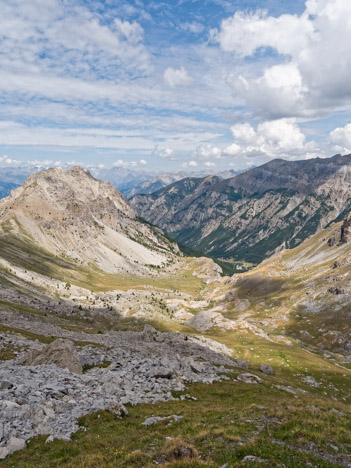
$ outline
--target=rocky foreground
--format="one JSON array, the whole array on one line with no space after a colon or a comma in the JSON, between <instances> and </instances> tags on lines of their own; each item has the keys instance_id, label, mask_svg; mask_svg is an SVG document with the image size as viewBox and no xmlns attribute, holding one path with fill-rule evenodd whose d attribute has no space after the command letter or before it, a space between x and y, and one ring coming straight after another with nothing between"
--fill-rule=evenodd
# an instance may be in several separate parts
<instances>
[{"instance_id":1,"label":"rocky foreground","mask_svg":"<svg viewBox=\"0 0 351 468\"><path fill-rule=\"evenodd\" d=\"M184 391L187 382L199 382L208 383L229 378L222 374L229 371L225 366L237 366L238 364L229 358L230 352L226 347L208 339L198 338L183 334L159 333L148 325L143 332L120 332L108 337L106 347L86 346L75 348L71 340L57 339L48 346L19 337L13 334L2 334L1 339L1 347L12 345L18 350L16 359L4 361L0 364L0 458L4 458L14 451L26 447L26 440L34 436L48 434L48 443L55 438L70 440L71 434L79 429L77 420L80 416L107 408L118 416L128 413L125 404L156 403L174 399L171 392Z\"/></svg>"}]
</instances>

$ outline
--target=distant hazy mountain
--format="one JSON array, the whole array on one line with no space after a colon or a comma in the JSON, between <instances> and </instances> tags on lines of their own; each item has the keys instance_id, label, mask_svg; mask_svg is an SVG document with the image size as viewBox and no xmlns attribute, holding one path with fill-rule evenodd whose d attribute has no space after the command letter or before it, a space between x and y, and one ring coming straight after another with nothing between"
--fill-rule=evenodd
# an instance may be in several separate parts
<instances>
[{"instance_id":1,"label":"distant hazy mountain","mask_svg":"<svg viewBox=\"0 0 351 468\"><path fill-rule=\"evenodd\" d=\"M123 193L128 199L135 195L140 194L150 194L177 181L188 177L188 173L180 172L178 173L166 173L157 175L146 181L129 189L124 190Z\"/></svg>"},{"instance_id":2,"label":"distant hazy mountain","mask_svg":"<svg viewBox=\"0 0 351 468\"><path fill-rule=\"evenodd\" d=\"M102 169L95 167L89 169L94 176L111 183L113 186L117 187L124 197L129 198L137 194L150 194L177 181L190 176L195 177L203 177L208 175L208 172L201 171L189 173L184 171L159 173L152 172L135 168L115 167ZM0 198L7 196L12 189L22 185L29 175L38 171L46 169L46 167L36 167L24 166L22 167L0 167ZM219 176L225 179L239 173L233 170L219 172Z\"/></svg>"},{"instance_id":3,"label":"distant hazy mountain","mask_svg":"<svg viewBox=\"0 0 351 468\"><path fill-rule=\"evenodd\" d=\"M254 263L258 263L278 249L295 246L331 222L343 218L351 209L351 155L345 156L337 155L331 158L296 161L275 160L225 180L213 176L201 179L184 179L158 191L150 195L137 195L130 200L132 204L143 218L160 227L180 242L188 246L219 258L230 258Z\"/></svg>"},{"instance_id":4,"label":"distant hazy mountain","mask_svg":"<svg viewBox=\"0 0 351 468\"><path fill-rule=\"evenodd\" d=\"M204 177L208 175L208 173L204 171L190 172L184 172L186 171L158 173L120 167L115 167L111 169L93 169L92 173L96 176L111 183L113 185L118 188L121 193L128 199L137 194L150 194L179 180L189 177ZM233 176L236 172L231 170L232 171L223 171L221 177L224 178Z\"/></svg>"},{"instance_id":5,"label":"distant hazy mountain","mask_svg":"<svg viewBox=\"0 0 351 468\"><path fill-rule=\"evenodd\" d=\"M114 186L126 197L126 192L134 187L139 185L149 180L155 175L147 171L135 169L131 169L123 167L114 167L101 169L96 168L90 169L92 174L100 179L104 180L110 183Z\"/></svg>"},{"instance_id":6,"label":"distant hazy mountain","mask_svg":"<svg viewBox=\"0 0 351 468\"><path fill-rule=\"evenodd\" d=\"M29 175L37 170L37 169L30 167L0 167L0 198L6 197L13 189L18 187L23 184L23 183Z\"/></svg>"}]
</instances>

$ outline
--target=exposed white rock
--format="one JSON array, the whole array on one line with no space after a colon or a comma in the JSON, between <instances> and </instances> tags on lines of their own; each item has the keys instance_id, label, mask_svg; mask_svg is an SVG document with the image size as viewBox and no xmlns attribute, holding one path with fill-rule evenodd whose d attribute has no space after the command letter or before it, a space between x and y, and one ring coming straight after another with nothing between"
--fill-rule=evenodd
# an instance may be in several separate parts
<instances>
[{"instance_id":1,"label":"exposed white rock","mask_svg":"<svg viewBox=\"0 0 351 468\"><path fill-rule=\"evenodd\" d=\"M104 348L89 346L78 348L80 360L83 366L98 366L106 361L111 363L107 368L99 367L92 367L83 374L73 373L54 364L23 366L19 364L22 360L22 354L12 361L1 361L0 366L0 390L0 429L2 433L0 440L0 452L4 458L9 452L8 442L13 438L25 440L36 435L45 434L54 438L69 440L72 433L78 430L77 420L80 416L102 409L107 409L119 415L126 412L124 404L155 403L173 399L172 392L186 390L186 382L199 382L208 383L229 378L223 374L228 370L223 365L236 366L235 362L230 359L231 351L221 344L207 338L176 333L160 333L148 325L143 332L121 332L102 335L89 335L89 339L103 344ZM34 350L41 346L45 353L45 346L32 341ZM87 338L86 334L77 333L75 337ZM16 341L16 335L12 335L12 341ZM171 416L172 421L180 418Z\"/></svg>"},{"instance_id":2,"label":"exposed white rock","mask_svg":"<svg viewBox=\"0 0 351 468\"><path fill-rule=\"evenodd\" d=\"M237 376L237 380L245 383L252 384L262 383L263 381L261 378L253 374L249 373L244 373Z\"/></svg>"},{"instance_id":3,"label":"exposed white rock","mask_svg":"<svg viewBox=\"0 0 351 468\"><path fill-rule=\"evenodd\" d=\"M184 417L180 415L170 415L172 416L160 417L155 417L155 416L148 418L142 423L141 424L148 427L149 426L156 424L161 421L169 421L169 425L170 424L173 422L177 422L179 421Z\"/></svg>"},{"instance_id":4,"label":"exposed white rock","mask_svg":"<svg viewBox=\"0 0 351 468\"><path fill-rule=\"evenodd\" d=\"M217 327L225 329L235 329L236 327L235 323L230 320L225 318L220 312L216 311L217 307L216 309L202 311L198 313L185 323L191 326L197 330L202 332L207 330L213 327ZM224 308L220 308L221 311Z\"/></svg>"}]
</instances>

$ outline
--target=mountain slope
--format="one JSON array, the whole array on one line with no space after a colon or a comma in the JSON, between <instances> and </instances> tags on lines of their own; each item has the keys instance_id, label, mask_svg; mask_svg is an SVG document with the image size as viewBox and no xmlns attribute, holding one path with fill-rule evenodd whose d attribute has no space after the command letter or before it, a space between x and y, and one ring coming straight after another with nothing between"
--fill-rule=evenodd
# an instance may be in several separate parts
<instances>
[{"instance_id":1,"label":"mountain slope","mask_svg":"<svg viewBox=\"0 0 351 468\"><path fill-rule=\"evenodd\" d=\"M31 175L21 187L17 189L7 198L0 201L0 241L2 254L10 251L11 245L27 245L36 246L55 256L85 267L93 265L106 272L112 273L121 272L146 273L150 265L156 267L168 261L176 247L167 241L160 231L140 222L134 210L117 190L108 183L93 178L90 173L79 167L67 170L58 168L44 171Z\"/></svg>"},{"instance_id":2,"label":"mountain slope","mask_svg":"<svg viewBox=\"0 0 351 468\"><path fill-rule=\"evenodd\" d=\"M16 436L24 449L2 461L0 466L151 466L163 464L178 466L242 466L246 463L271 467L276 465L333 467L349 466L351 458L349 438L351 372L347 367L350 314L348 306L350 243L350 223L337 224L305 242L294 250L278 254L250 272L230 278L220 276L218 267L208 258L179 258L172 254L172 247L159 232L140 222L129 205L112 185L96 180L79 167L67 171L56 169L43 172L29 178L25 184L0 203L0 423L1 430L0 458L7 456ZM182 191L190 198L204 194L221 181L211 178L181 180ZM97 268L115 267L114 247L121 249L122 241L132 248L123 252L131 274L103 274ZM171 265L159 269L141 265L134 255L139 252L143 246L142 261L150 254L166 257ZM65 345L71 350L64 362L48 352L58 344L55 338L72 340ZM64 369L73 356L84 369L84 376ZM83 285L79 277L82 266L91 270ZM87 429L77 431L70 443L67 439L78 427L76 420L80 415L79 425ZM177 205L182 202L181 194L176 191L172 194ZM63 273L59 278L52 273L59 263ZM334 336L338 337L326 347L322 339ZM106 247L108 256L101 258L101 247ZM345 293L335 294L330 288L344 289ZM181 459L183 452L192 456ZM123 411L123 418L115 419Z\"/></svg>"},{"instance_id":3,"label":"mountain slope","mask_svg":"<svg viewBox=\"0 0 351 468\"><path fill-rule=\"evenodd\" d=\"M224 316L238 323L244 319L258 327L272 338L280 336L286 339L295 339L320 350L327 350L341 354L341 362L351 363L351 311L350 306L351 284L351 248L350 221L344 219L344 222L337 223L313 236L294 249L285 251L275 255L247 273L234 276L221 292L225 311ZM242 308L244 300L246 310Z\"/></svg>"},{"instance_id":4,"label":"mountain slope","mask_svg":"<svg viewBox=\"0 0 351 468\"><path fill-rule=\"evenodd\" d=\"M215 257L244 261L256 264L279 249L286 247L292 248L333 221L343 218L351 209L351 155L345 156L337 155L328 159L315 159L303 161L293 161L275 160L226 180L202 179L193 184L191 190L181 181L150 195L140 195L133 197L130 201L140 215L148 221L160 227L181 243ZM203 184L207 184L205 191Z\"/></svg>"}]
</instances>

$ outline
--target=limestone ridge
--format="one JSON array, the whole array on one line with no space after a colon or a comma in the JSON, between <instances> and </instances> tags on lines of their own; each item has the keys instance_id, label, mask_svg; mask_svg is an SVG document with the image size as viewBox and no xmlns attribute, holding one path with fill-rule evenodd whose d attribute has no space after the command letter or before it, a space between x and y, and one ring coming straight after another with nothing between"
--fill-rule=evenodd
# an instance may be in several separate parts
<instances>
[{"instance_id":1,"label":"limestone ridge","mask_svg":"<svg viewBox=\"0 0 351 468\"><path fill-rule=\"evenodd\" d=\"M138 195L129 200L140 215L151 223L156 224L181 243L215 257L258 263L272 254L284 248L292 248L334 221L341 221L351 210L351 155L343 156L337 155L331 158L296 161L274 160L228 179L224 180L214 177L198 179L190 178L179 181L150 195Z\"/></svg>"},{"instance_id":2,"label":"limestone ridge","mask_svg":"<svg viewBox=\"0 0 351 468\"><path fill-rule=\"evenodd\" d=\"M108 183L96 179L87 171L78 166L68 170L59 168L45 170L29 176L23 185L12 192L10 196L0 201L0 238L17 237L40 245L40 247L57 256L64 256L83 265L94 264L104 271L112 273L119 272L145 273L145 265L159 266L167 261L169 256L176 250L176 246L167 241L160 231L140 222L134 210L117 189Z\"/></svg>"}]
</instances>

